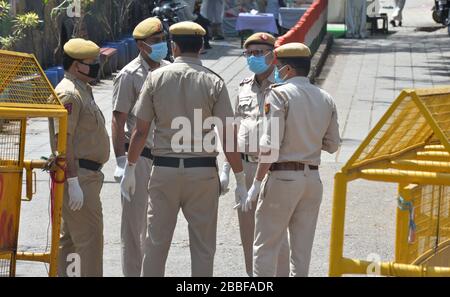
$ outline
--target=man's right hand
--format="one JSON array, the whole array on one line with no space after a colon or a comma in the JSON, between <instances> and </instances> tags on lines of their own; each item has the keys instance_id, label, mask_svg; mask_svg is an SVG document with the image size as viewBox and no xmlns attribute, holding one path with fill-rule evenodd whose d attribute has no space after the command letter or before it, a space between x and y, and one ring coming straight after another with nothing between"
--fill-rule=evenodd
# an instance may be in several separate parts
<instances>
[{"instance_id":1,"label":"man's right hand","mask_svg":"<svg viewBox=\"0 0 450 297\"><path fill-rule=\"evenodd\" d=\"M127 159L128 158L124 155L125 156L120 156L116 158L116 164L117 162L116 168L114 174L114 178L116 182L121 182L122 178L124 174L125 167Z\"/></svg>"},{"instance_id":2,"label":"man's right hand","mask_svg":"<svg viewBox=\"0 0 450 297\"><path fill-rule=\"evenodd\" d=\"M136 184L135 173L136 164L128 163L130 162L126 161L124 172L120 186L122 195L128 202L131 202L131 196L134 195L135 191Z\"/></svg>"},{"instance_id":3,"label":"man's right hand","mask_svg":"<svg viewBox=\"0 0 450 297\"><path fill-rule=\"evenodd\" d=\"M220 175L221 194L222 195L226 194L229 190L228 185L229 187L229 178L231 167L229 163L227 162L226 161L223 165L222 171Z\"/></svg>"}]
</instances>

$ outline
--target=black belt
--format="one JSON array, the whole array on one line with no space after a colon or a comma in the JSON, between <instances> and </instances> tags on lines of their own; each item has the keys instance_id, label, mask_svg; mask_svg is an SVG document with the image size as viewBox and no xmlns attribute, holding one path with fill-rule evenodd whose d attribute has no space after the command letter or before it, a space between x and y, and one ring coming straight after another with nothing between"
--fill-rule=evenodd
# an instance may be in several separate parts
<instances>
[{"instance_id":1,"label":"black belt","mask_svg":"<svg viewBox=\"0 0 450 297\"><path fill-rule=\"evenodd\" d=\"M79 167L93 171L99 171L102 169L103 165L99 163L89 160L83 159L79 159Z\"/></svg>"},{"instance_id":2,"label":"black belt","mask_svg":"<svg viewBox=\"0 0 450 297\"><path fill-rule=\"evenodd\" d=\"M318 166L312 165L306 165L302 163L298 162L282 162L278 163L273 163L270 168L271 171L303 171L305 167L305 166L309 166L309 169L312 170L318 170Z\"/></svg>"},{"instance_id":3,"label":"black belt","mask_svg":"<svg viewBox=\"0 0 450 297\"><path fill-rule=\"evenodd\" d=\"M142 151L140 156L144 157L148 159L153 160L154 156L152 154L151 149L150 149L146 147L144 147L143 151ZM127 153L129 149L129 143L125 143L125 146Z\"/></svg>"},{"instance_id":4,"label":"black belt","mask_svg":"<svg viewBox=\"0 0 450 297\"><path fill-rule=\"evenodd\" d=\"M164 157L155 156L153 164L155 166L166 167L179 168L181 164L181 160L183 160L184 168L207 167L217 167L216 157L200 157L186 158Z\"/></svg>"}]
</instances>

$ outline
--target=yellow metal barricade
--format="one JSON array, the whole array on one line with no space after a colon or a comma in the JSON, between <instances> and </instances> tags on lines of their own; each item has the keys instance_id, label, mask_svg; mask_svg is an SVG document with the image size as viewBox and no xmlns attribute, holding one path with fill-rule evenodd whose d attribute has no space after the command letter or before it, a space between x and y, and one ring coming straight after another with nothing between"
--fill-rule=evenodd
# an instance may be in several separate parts
<instances>
[{"instance_id":1,"label":"yellow metal barricade","mask_svg":"<svg viewBox=\"0 0 450 297\"><path fill-rule=\"evenodd\" d=\"M375 264L357 259L345 258L343 252L347 186L349 182L359 179L398 184L398 202L395 250L395 259L389 262L377 263L381 275L390 276L450 276L450 88L436 88L432 89L410 90L403 91L342 169L335 177L330 252L329 276L340 276L346 274L367 274L367 269Z\"/></svg>"},{"instance_id":2,"label":"yellow metal barricade","mask_svg":"<svg viewBox=\"0 0 450 297\"><path fill-rule=\"evenodd\" d=\"M64 107L60 102L39 64L33 55L4 51L0 51L0 276L15 276L16 260L36 261L49 263L49 276L56 276L63 191L65 175L64 171L65 165L64 157L65 153L67 124L67 113ZM18 241L21 203L22 199L22 182L24 169L26 173L26 200L30 200L32 195L33 176L32 171L36 168L47 168L52 178L52 228L50 253L27 253L18 251ZM58 120L59 124L57 143L57 149L51 162L26 160L25 151L27 121L33 118L46 118Z\"/></svg>"}]
</instances>

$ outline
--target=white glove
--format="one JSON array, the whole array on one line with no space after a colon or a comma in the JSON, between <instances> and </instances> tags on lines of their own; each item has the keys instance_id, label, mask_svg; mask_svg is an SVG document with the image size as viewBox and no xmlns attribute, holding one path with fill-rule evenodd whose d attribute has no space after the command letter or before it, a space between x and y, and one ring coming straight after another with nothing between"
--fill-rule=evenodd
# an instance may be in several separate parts
<instances>
[{"instance_id":1,"label":"white glove","mask_svg":"<svg viewBox=\"0 0 450 297\"><path fill-rule=\"evenodd\" d=\"M235 192L235 200L236 204L233 209L237 209L239 207L244 207L247 196L247 189L245 180L245 176L244 172L238 172L240 173L235 173L236 183L237 184Z\"/></svg>"},{"instance_id":2,"label":"white glove","mask_svg":"<svg viewBox=\"0 0 450 297\"><path fill-rule=\"evenodd\" d=\"M245 204L242 209L243 212L247 212L252 209L252 203L257 200L259 194L261 189L261 184L262 182L255 179L254 180L252 186L248 192L248 195Z\"/></svg>"},{"instance_id":3,"label":"white glove","mask_svg":"<svg viewBox=\"0 0 450 297\"><path fill-rule=\"evenodd\" d=\"M78 177L67 178L68 187L69 203L69 208L73 211L77 211L81 209L83 205L84 199L83 191L82 190L79 183Z\"/></svg>"},{"instance_id":4,"label":"white glove","mask_svg":"<svg viewBox=\"0 0 450 297\"><path fill-rule=\"evenodd\" d=\"M123 176L121 182L120 186L121 188L121 192L125 199L129 202L131 202L131 196L134 195L135 191L136 184L135 173L136 164L132 164L127 161L125 167Z\"/></svg>"},{"instance_id":5,"label":"white glove","mask_svg":"<svg viewBox=\"0 0 450 297\"><path fill-rule=\"evenodd\" d=\"M115 182L120 182L122 179L124 172L125 166L127 159L127 157L125 156L120 156L116 158L116 164L117 162L116 168L114 174L114 179L117 181Z\"/></svg>"},{"instance_id":6,"label":"white glove","mask_svg":"<svg viewBox=\"0 0 450 297\"><path fill-rule=\"evenodd\" d=\"M223 165L222 171L220 175L221 194L223 195L224 194L228 192L229 190L228 185L229 187L229 176L231 167L230 164L231 163L225 162Z\"/></svg>"}]
</instances>

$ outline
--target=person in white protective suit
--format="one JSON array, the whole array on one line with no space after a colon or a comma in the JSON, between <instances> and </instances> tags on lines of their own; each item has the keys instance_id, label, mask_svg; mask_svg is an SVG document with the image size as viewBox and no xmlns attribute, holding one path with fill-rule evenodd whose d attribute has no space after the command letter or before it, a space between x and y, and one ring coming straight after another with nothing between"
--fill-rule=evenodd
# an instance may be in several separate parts
<instances>
[{"instance_id":1,"label":"person in white protective suit","mask_svg":"<svg viewBox=\"0 0 450 297\"><path fill-rule=\"evenodd\" d=\"M394 0L394 10L392 16L391 25L395 27L397 26L396 21L398 22L398 26L402 27L402 23L403 19L402 14L405 4L406 0Z\"/></svg>"},{"instance_id":2,"label":"person in white protective suit","mask_svg":"<svg viewBox=\"0 0 450 297\"><path fill-rule=\"evenodd\" d=\"M223 40L224 36L222 28L223 19L224 15L224 0L203 0L201 6L201 15L205 16L211 23L210 27L211 29L211 34L212 40Z\"/></svg>"},{"instance_id":3,"label":"person in white protective suit","mask_svg":"<svg viewBox=\"0 0 450 297\"><path fill-rule=\"evenodd\" d=\"M359 0L346 0L346 13L345 20L347 29L346 38L366 38L367 36L366 26L367 18L367 2Z\"/></svg>"}]
</instances>

